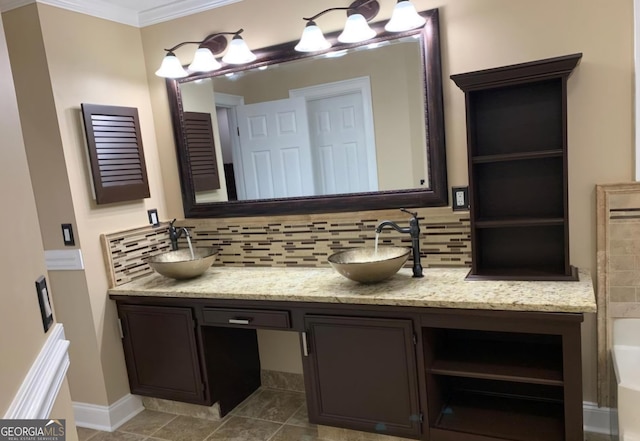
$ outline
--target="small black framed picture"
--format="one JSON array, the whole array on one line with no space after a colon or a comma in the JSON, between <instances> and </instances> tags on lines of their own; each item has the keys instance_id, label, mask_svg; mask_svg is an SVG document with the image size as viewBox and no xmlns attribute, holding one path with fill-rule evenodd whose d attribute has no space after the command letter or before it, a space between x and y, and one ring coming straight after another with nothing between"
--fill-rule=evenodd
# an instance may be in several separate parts
<instances>
[{"instance_id":1,"label":"small black framed picture","mask_svg":"<svg viewBox=\"0 0 640 441\"><path fill-rule=\"evenodd\" d=\"M46 333L50 327L54 320L49 296L45 276L40 276L35 282L38 298L42 319L44 331Z\"/></svg>"}]
</instances>

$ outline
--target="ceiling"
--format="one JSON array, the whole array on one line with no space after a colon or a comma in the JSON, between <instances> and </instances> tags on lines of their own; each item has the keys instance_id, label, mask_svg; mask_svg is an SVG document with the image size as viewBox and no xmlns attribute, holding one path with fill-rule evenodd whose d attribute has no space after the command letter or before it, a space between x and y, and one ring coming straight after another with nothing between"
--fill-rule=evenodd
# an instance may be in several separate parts
<instances>
[{"instance_id":1,"label":"ceiling","mask_svg":"<svg viewBox=\"0 0 640 441\"><path fill-rule=\"evenodd\" d=\"M54 6L138 27L142 27L216 8L229 4L238 2L243 0L0 0L0 13L19 7L36 2Z\"/></svg>"}]
</instances>

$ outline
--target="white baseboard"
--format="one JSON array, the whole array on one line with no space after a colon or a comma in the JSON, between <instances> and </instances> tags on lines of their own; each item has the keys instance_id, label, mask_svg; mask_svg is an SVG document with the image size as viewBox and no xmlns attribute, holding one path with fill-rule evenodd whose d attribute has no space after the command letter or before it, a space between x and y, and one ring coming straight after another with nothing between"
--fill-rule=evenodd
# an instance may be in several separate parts
<instances>
[{"instance_id":1,"label":"white baseboard","mask_svg":"<svg viewBox=\"0 0 640 441\"><path fill-rule=\"evenodd\" d=\"M112 432L139 413L144 409L141 399L137 396L129 394L109 406L103 406L86 403L73 402L73 406L76 423L78 427L88 428L103 431Z\"/></svg>"},{"instance_id":2,"label":"white baseboard","mask_svg":"<svg viewBox=\"0 0 640 441\"><path fill-rule=\"evenodd\" d=\"M3 419L43 419L48 418L65 377L69 364L68 350L69 341L65 339L63 324L57 323L51 329L47 339L35 361L29 370L17 394L6 413Z\"/></svg>"},{"instance_id":3,"label":"white baseboard","mask_svg":"<svg viewBox=\"0 0 640 441\"><path fill-rule=\"evenodd\" d=\"M615 421L612 422L612 418L616 418L617 410L604 407L598 407L596 403L590 402L583 402L583 417L584 419L583 424L585 432L590 432L604 434L611 434L616 433L615 423Z\"/></svg>"},{"instance_id":4,"label":"white baseboard","mask_svg":"<svg viewBox=\"0 0 640 441\"><path fill-rule=\"evenodd\" d=\"M102 406L84 403L73 402L73 406L77 426L98 430L112 432L139 413L144 409L141 399L137 396L129 394L110 406ZM612 409L603 407L598 407L596 403L588 402L583 402L583 408L584 428L585 432L590 432L602 434L609 434L616 433L616 428L612 426L612 417L615 419L616 409Z\"/></svg>"}]
</instances>

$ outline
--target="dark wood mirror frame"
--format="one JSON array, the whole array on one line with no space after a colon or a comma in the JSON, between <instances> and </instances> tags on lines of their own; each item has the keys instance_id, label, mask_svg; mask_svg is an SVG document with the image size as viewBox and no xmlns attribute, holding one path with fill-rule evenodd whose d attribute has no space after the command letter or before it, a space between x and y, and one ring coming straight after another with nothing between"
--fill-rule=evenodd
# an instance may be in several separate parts
<instances>
[{"instance_id":1,"label":"dark wood mirror frame","mask_svg":"<svg viewBox=\"0 0 640 441\"><path fill-rule=\"evenodd\" d=\"M443 206L448 205L448 188L447 183L441 63L440 51L438 9L419 12L427 19L426 25L420 29L399 33L389 33L384 30L384 22L372 23L371 27L379 34L376 38L357 44L343 44L337 42L338 31L325 36L334 45L325 52L303 53L294 51L295 41L269 47L254 51L258 58L253 63L240 66L226 66L212 73L195 74L179 79L166 79L179 167L184 214L188 218L206 218L244 216L281 215L339 212L410 207ZM183 110L179 84L197 79L215 77L229 73L253 69L263 66L305 58L325 53L401 38L408 36L420 36L422 59L425 69L424 76L425 98L425 121L427 137L427 153L429 172L429 188L315 196L263 200L231 201L208 203L196 203L191 170L188 161L183 123Z\"/></svg>"}]
</instances>

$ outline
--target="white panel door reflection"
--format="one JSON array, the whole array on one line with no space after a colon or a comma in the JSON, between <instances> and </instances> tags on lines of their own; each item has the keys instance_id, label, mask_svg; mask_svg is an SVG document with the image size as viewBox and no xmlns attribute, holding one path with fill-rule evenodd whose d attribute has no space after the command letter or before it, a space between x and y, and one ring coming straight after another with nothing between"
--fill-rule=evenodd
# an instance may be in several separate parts
<instances>
[{"instance_id":1,"label":"white panel door reflection","mask_svg":"<svg viewBox=\"0 0 640 441\"><path fill-rule=\"evenodd\" d=\"M314 161L317 165L316 171L317 194L329 194L377 191L376 179L369 179L377 175L376 169L369 169L376 162L368 159L368 149L365 133L363 111L363 100L360 91L336 96L306 101L309 115L311 138L314 154Z\"/></svg>"},{"instance_id":2,"label":"white panel door reflection","mask_svg":"<svg viewBox=\"0 0 640 441\"><path fill-rule=\"evenodd\" d=\"M247 199L259 199L315 195L311 151L305 98L292 98L241 106L236 107L237 112L242 161L241 176L245 184Z\"/></svg>"}]
</instances>

